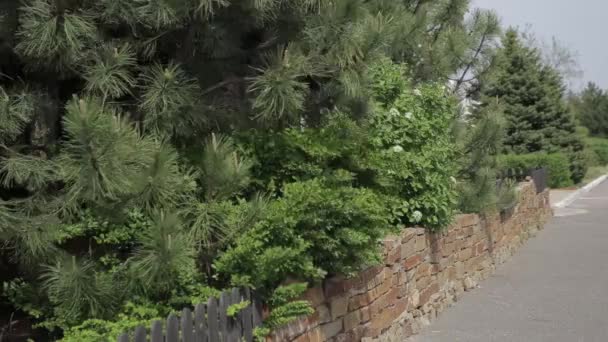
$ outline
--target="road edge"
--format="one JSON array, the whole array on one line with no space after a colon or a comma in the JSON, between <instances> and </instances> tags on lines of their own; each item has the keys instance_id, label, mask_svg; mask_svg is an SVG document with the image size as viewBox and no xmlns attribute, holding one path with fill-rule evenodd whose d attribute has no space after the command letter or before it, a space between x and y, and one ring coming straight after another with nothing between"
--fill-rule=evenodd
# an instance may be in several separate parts
<instances>
[{"instance_id":1,"label":"road edge","mask_svg":"<svg viewBox=\"0 0 608 342\"><path fill-rule=\"evenodd\" d=\"M577 199L582 195L590 191L605 181L608 177L608 175L602 175L566 197L562 200L556 203L553 207L556 208L563 208L569 205Z\"/></svg>"}]
</instances>

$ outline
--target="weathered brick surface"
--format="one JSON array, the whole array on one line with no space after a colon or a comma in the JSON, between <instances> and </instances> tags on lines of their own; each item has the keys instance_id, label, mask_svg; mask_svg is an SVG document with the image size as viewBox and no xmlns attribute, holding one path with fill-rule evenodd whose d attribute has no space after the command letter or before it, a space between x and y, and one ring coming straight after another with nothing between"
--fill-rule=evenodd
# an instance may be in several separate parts
<instances>
[{"instance_id":1,"label":"weathered brick surface","mask_svg":"<svg viewBox=\"0 0 608 342\"><path fill-rule=\"evenodd\" d=\"M469 214L457 216L450 227L439 233L431 233L422 228L406 228L397 236L387 237L383 242L383 253L384 261L381 265L367 269L353 278L335 277L324 281L322 286L310 289L304 297L316 308L315 315L294 322L274 333L267 341L325 342L360 341L370 342L402 341L409 336L418 333L422 327L429 324L440 313L457 301L464 291L475 290L478 282L491 274L497 265L503 263L529 238L535 235L552 213L548 202L548 192L536 194L534 185L530 182L520 183L519 203L512 216L502 222L498 215L482 219L477 215Z\"/></svg>"}]
</instances>

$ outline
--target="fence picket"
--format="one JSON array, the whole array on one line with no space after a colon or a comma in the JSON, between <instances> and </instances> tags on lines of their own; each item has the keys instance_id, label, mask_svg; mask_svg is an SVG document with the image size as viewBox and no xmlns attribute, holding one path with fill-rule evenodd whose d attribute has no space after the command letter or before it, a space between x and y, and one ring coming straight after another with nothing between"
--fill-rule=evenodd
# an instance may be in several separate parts
<instances>
[{"instance_id":1,"label":"fence picket","mask_svg":"<svg viewBox=\"0 0 608 342\"><path fill-rule=\"evenodd\" d=\"M151 335L151 342L164 342L163 329L163 325L161 321L157 320L152 323L150 335Z\"/></svg>"},{"instance_id":2,"label":"fence picket","mask_svg":"<svg viewBox=\"0 0 608 342\"><path fill-rule=\"evenodd\" d=\"M195 341L198 342L207 342L207 333L205 315L205 304L198 304L195 309L194 321Z\"/></svg>"},{"instance_id":3,"label":"fence picket","mask_svg":"<svg viewBox=\"0 0 608 342\"><path fill-rule=\"evenodd\" d=\"M227 316L226 312L229 305L230 297L229 293L223 292L220 296L218 309L219 321L218 327L220 334L220 341L224 342L228 342L227 329Z\"/></svg>"},{"instance_id":4,"label":"fence picket","mask_svg":"<svg viewBox=\"0 0 608 342\"><path fill-rule=\"evenodd\" d=\"M252 310L252 317L253 327L257 327L262 325L262 307L261 302L260 302L256 300L254 294L251 294Z\"/></svg>"},{"instance_id":5,"label":"fence picket","mask_svg":"<svg viewBox=\"0 0 608 342\"><path fill-rule=\"evenodd\" d=\"M167 321L166 342L180 342L179 337L179 323L177 318L174 314L170 314L167 319Z\"/></svg>"},{"instance_id":6,"label":"fence picket","mask_svg":"<svg viewBox=\"0 0 608 342\"><path fill-rule=\"evenodd\" d=\"M124 333L117 337L117 342L236 342L253 342L253 329L262 323L261 317L262 309L261 303L255 299L253 293L247 288L242 289L235 288L222 292L218 298L209 298L206 304L202 303L195 306L194 312L189 308L184 308L179 316L171 313L165 321L154 321L149 327L137 326L134 331ZM239 304L245 301L249 301L250 305L248 305L232 317L228 317L227 309L234 304ZM151 328L148 336L146 328Z\"/></svg>"},{"instance_id":7,"label":"fence picket","mask_svg":"<svg viewBox=\"0 0 608 342\"><path fill-rule=\"evenodd\" d=\"M237 313L234 317L228 319L231 321L230 334L230 341L239 342L239 339L242 335L242 329L241 318L243 313L241 312ZM231 304L237 304L243 302L244 300L242 295L240 289L234 287L231 292Z\"/></svg>"},{"instance_id":8,"label":"fence picket","mask_svg":"<svg viewBox=\"0 0 608 342\"><path fill-rule=\"evenodd\" d=\"M194 330L192 316L192 312L187 308L182 309L181 323L180 325L182 333L182 342L194 342Z\"/></svg>"},{"instance_id":9,"label":"fence picket","mask_svg":"<svg viewBox=\"0 0 608 342\"><path fill-rule=\"evenodd\" d=\"M219 336L218 321L217 304L217 300L214 298L210 298L207 305L207 324L209 335L208 342L220 342Z\"/></svg>"},{"instance_id":10,"label":"fence picket","mask_svg":"<svg viewBox=\"0 0 608 342\"><path fill-rule=\"evenodd\" d=\"M136 328L134 336L135 336L135 342L145 342L147 341L147 337L146 328L141 326L140 326Z\"/></svg>"},{"instance_id":11,"label":"fence picket","mask_svg":"<svg viewBox=\"0 0 608 342\"><path fill-rule=\"evenodd\" d=\"M253 302L251 299L250 291L247 287L244 291L244 296L245 300L249 300L252 304L244 309L241 317L243 332L243 336L246 342L252 342L253 338L252 330L253 306Z\"/></svg>"}]
</instances>

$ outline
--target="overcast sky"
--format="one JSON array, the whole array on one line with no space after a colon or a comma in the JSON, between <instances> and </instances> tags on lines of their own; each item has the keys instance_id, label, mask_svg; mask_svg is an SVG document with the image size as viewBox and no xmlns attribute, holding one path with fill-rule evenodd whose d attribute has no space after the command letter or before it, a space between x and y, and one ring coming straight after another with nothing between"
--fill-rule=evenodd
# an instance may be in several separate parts
<instances>
[{"instance_id":1,"label":"overcast sky","mask_svg":"<svg viewBox=\"0 0 608 342\"><path fill-rule=\"evenodd\" d=\"M503 25L526 27L526 23L532 25L532 30L538 37L548 41L554 36L570 49L577 51L579 55L578 60L584 72L583 78L576 83L584 85L589 81L595 82L608 90L608 0L581 0L577 1L567 0L472 0L474 7L494 9L502 19Z\"/></svg>"}]
</instances>

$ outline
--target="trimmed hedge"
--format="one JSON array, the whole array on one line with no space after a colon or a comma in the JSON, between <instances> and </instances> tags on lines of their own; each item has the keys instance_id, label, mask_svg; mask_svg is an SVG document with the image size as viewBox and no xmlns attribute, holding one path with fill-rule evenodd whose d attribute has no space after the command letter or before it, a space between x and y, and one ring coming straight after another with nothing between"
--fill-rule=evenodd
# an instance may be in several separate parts
<instances>
[{"instance_id":1,"label":"trimmed hedge","mask_svg":"<svg viewBox=\"0 0 608 342\"><path fill-rule=\"evenodd\" d=\"M534 153L533 154L511 155L513 154L499 156L499 167L501 170L516 169L528 169L546 167L548 170L549 175L548 184L551 188L561 188L573 185L570 168L570 162L567 155L560 153L549 154L541 153Z\"/></svg>"}]
</instances>

